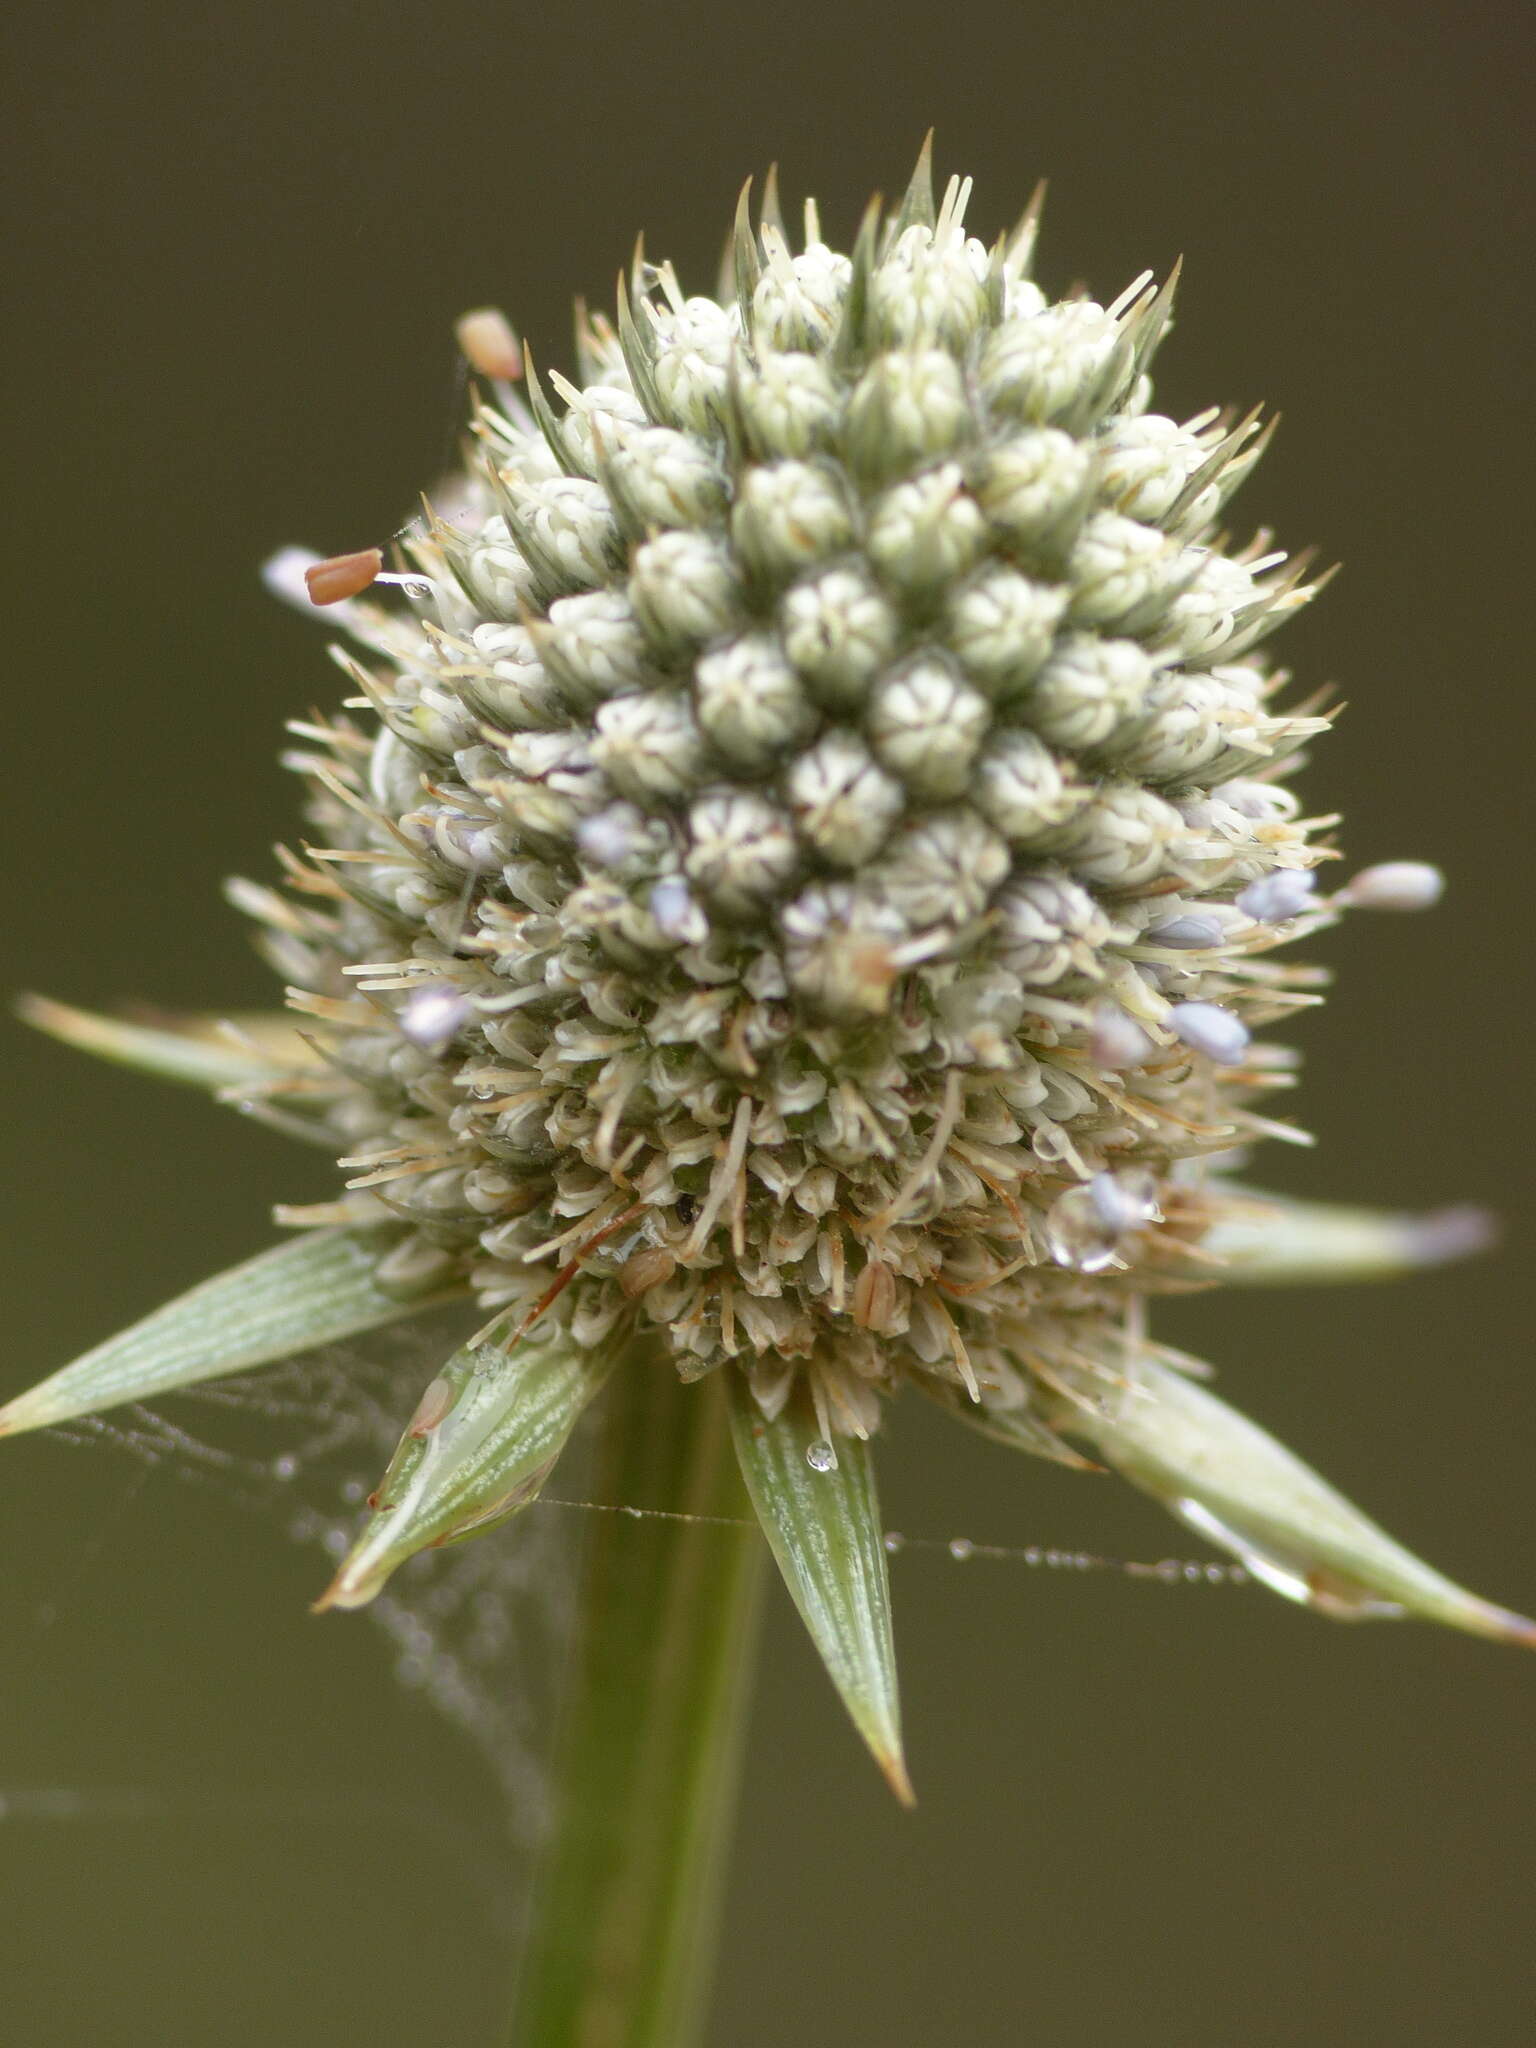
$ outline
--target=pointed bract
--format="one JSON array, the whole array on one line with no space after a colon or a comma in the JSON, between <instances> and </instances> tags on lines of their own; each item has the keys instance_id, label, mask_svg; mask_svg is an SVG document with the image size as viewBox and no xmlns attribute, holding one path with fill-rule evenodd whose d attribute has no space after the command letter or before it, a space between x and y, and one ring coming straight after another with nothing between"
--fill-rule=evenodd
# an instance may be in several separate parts
<instances>
[{"instance_id":1,"label":"pointed bract","mask_svg":"<svg viewBox=\"0 0 1536 2048\"><path fill-rule=\"evenodd\" d=\"M1287 1597L1341 1620L1415 1615L1475 1634L1536 1647L1536 1623L1480 1600L1402 1548L1277 1440L1192 1380L1146 1356L1129 1361L1113 1392L1084 1372L1075 1390L1084 1405L1055 1425L1087 1440L1109 1464L1170 1509L1191 1528L1239 1558L1255 1578Z\"/></svg>"},{"instance_id":2,"label":"pointed bract","mask_svg":"<svg viewBox=\"0 0 1536 2048\"><path fill-rule=\"evenodd\" d=\"M890 230L890 245L894 245L908 228L918 225L932 229L936 216L932 161L933 131L930 127L925 136L905 193Z\"/></svg>"},{"instance_id":3,"label":"pointed bract","mask_svg":"<svg viewBox=\"0 0 1536 2048\"><path fill-rule=\"evenodd\" d=\"M227 1020L206 1014L141 1022L94 1013L33 993L17 998L16 1013L25 1022L65 1044L102 1058L173 1082L212 1092L268 1081L288 1069L315 1067L317 1060L288 1017L281 1014L243 1016Z\"/></svg>"},{"instance_id":4,"label":"pointed bract","mask_svg":"<svg viewBox=\"0 0 1536 2048\"><path fill-rule=\"evenodd\" d=\"M491 1529L535 1500L584 1409L602 1386L614 1362L614 1352L584 1352L563 1334L543 1343L479 1344L455 1352L426 1390L372 1501L375 1513L314 1609L357 1608L374 1598L397 1567L419 1551Z\"/></svg>"},{"instance_id":5,"label":"pointed bract","mask_svg":"<svg viewBox=\"0 0 1536 2048\"><path fill-rule=\"evenodd\" d=\"M792 1400L774 1421L765 1420L742 1374L728 1373L733 1435L744 1481L791 1596L848 1711L900 1801L910 1805L914 1799L903 1756L886 1553L878 1509L871 1451L865 1442L839 1438L833 1465L821 1465L828 1454L810 1403L802 1396Z\"/></svg>"},{"instance_id":6,"label":"pointed bract","mask_svg":"<svg viewBox=\"0 0 1536 2048\"><path fill-rule=\"evenodd\" d=\"M952 1396L937 1394L933 1396L950 1416L993 1441L1075 1470L1098 1471L1103 1469L1065 1442L1061 1436L1026 1409L998 1409L975 1403L961 1392Z\"/></svg>"},{"instance_id":7,"label":"pointed bract","mask_svg":"<svg viewBox=\"0 0 1536 2048\"><path fill-rule=\"evenodd\" d=\"M0 1435L21 1433L270 1363L415 1313L431 1301L388 1293L377 1284L374 1273L390 1241L377 1231L311 1231L205 1281L50 1376L0 1409ZM430 1300L452 1299L439 1291Z\"/></svg>"},{"instance_id":8,"label":"pointed bract","mask_svg":"<svg viewBox=\"0 0 1536 2048\"><path fill-rule=\"evenodd\" d=\"M1256 1286L1349 1282L1396 1277L1413 1270L1449 1262L1489 1249L1497 1237L1496 1221L1485 1211L1467 1205L1418 1214L1292 1200L1284 1197L1232 1189L1232 1199L1204 1239L1204 1249L1224 1262L1221 1278L1225 1284Z\"/></svg>"}]
</instances>

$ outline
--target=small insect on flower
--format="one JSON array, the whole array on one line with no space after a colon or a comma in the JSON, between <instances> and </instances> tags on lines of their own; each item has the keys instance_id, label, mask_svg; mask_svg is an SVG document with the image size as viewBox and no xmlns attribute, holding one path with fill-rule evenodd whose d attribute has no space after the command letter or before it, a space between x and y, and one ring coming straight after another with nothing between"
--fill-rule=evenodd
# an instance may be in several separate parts
<instances>
[{"instance_id":1,"label":"small insect on flower","mask_svg":"<svg viewBox=\"0 0 1536 2048\"><path fill-rule=\"evenodd\" d=\"M970 180L933 192L926 153L898 206L872 205L849 252L741 202L718 298L637 257L611 320L581 317L574 380L537 373L499 312L466 315L459 346L495 396L475 408L467 470L404 542L410 568L385 576L380 551L273 560L273 587L337 609L350 715L303 731L307 850L285 858L288 893L241 888L295 1020L214 1053L204 1025L152 1030L35 1006L33 1021L91 1049L231 1092L245 1110L332 1146L348 1189L320 1226L216 1279L10 1402L0 1428L13 1433L244 1368L458 1297L481 1326L436 1377L323 1604L358 1605L416 1550L498 1523L534 1499L583 1410L613 1374L675 1372L678 1404L725 1398L747 1491L836 1685L895 1786L906 1789L872 1448L888 1399L910 1388L993 1439L1080 1466L1076 1439L1278 1590L1336 1617L1410 1613L1530 1645L1533 1625L1458 1588L1400 1547L1145 1334L1148 1298L1224 1278L1239 1285L1404 1271L1476 1246L1481 1229L1258 1197L1222 1171L1238 1150L1279 1131L1258 1105L1295 1062L1262 1034L1317 999L1279 949L1353 908L1422 909L1440 893L1436 869L1394 861L1319 895L1320 846L1286 778L1326 722L1268 662L1268 637L1322 586L1265 539L1229 547L1230 500L1269 440L1256 415L1156 413L1150 379L1174 293L1147 274L1113 299L1050 299L1030 274L1037 213L985 241L969 229Z\"/></svg>"}]
</instances>

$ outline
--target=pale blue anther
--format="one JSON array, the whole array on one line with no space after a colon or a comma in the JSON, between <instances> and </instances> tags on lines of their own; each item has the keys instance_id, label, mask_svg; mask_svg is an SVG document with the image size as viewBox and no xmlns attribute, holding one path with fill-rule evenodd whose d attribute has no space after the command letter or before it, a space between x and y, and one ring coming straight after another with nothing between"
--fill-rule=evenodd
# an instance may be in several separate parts
<instances>
[{"instance_id":1,"label":"pale blue anther","mask_svg":"<svg viewBox=\"0 0 1536 2048\"><path fill-rule=\"evenodd\" d=\"M1296 917L1313 906L1315 876L1310 870L1280 869L1272 872L1249 884L1235 899L1236 907L1246 915L1258 922L1277 923Z\"/></svg>"},{"instance_id":2,"label":"pale blue anther","mask_svg":"<svg viewBox=\"0 0 1536 2048\"><path fill-rule=\"evenodd\" d=\"M1250 1042L1249 1030L1232 1012L1216 1004L1200 1001L1189 1001L1173 1005L1167 1020L1179 1039L1192 1050L1202 1053L1218 1065L1232 1065L1241 1061Z\"/></svg>"},{"instance_id":3,"label":"pale blue anther","mask_svg":"<svg viewBox=\"0 0 1536 2048\"><path fill-rule=\"evenodd\" d=\"M1147 928L1142 937L1149 943L1176 949L1204 949L1219 946L1225 935L1221 921L1214 916L1196 913L1188 913L1173 917Z\"/></svg>"}]
</instances>

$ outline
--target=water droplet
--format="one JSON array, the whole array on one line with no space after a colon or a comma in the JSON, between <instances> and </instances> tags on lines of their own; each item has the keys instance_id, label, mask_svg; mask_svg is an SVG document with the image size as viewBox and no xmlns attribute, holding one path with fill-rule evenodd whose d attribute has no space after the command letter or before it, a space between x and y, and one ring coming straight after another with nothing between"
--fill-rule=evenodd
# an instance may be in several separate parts
<instances>
[{"instance_id":1,"label":"water droplet","mask_svg":"<svg viewBox=\"0 0 1536 2048\"><path fill-rule=\"evenodd\" d=\"M1106 1228L1089 1187L1072 1188L1052 1205L1045 1219L1045 1237L1052 1259L1059 1265L1084 1274L1094 1274L1122 1266L1114 1244L1118 1233Z\"/></svg>"},{"instance_id":2,"label":"water droplet","mask_svg":"<svg viewBox=\"0 0 1536 2048\"><path fill-rule=\"evenodd\" d=\"M973 1556L975 1546L970 1539L960 1537L950 1540L948 1545L949 1555L956 1561L966 1561Z\"/></svg>"},{"instance_id":3,"label":"water droplet","mask_svg":"<svg viewBox=\"0 0 1536 2048\"><path fill-rule=\"evenodd\" d=\"M807 1464L816 1472L824 1472L836 1469L837 1465L836 1453L831 1443L823 1438L812 1442L806 1449L805 1456Z\"/></svg>"},{"instance_id":4,"label":"water droplet","mask_svg":"<svg viewBox=\"0 0 1536 2048\"><path fill-rule=\"evenodd\" d=\"M364 1481L352 1479L345 1482L341 1488L341 1496L344 1502L353 1505L359 1504L364 1500L366 1490Z\"/></svg>"},{"instance_id":5,"label":"water droplet","mask_svg":"<svg viewBox=\"0 0 1536 2048\"><path fill-rule=\"evenodd\" d=\"M1156 1179L1148 1170L1133 1170L1116 1173L1106 1171L1095 1174L1087 1185L1092 1209L1106 1232L1118 1236L1159 1219Z\"/></svg>"},{"instance_id":6,"label":"water droplet","mask_svg":"<svg viewBox=\"0 0 1536 2048\"><path fill-rule=\"evenodd\" d=\"M898 1531L891 1530L886 1532L883 1538L884 1548L889 1555L899 1554L906 1546L906 1537Z\"/></svg>"},{"instance_id":7,"label":"water droplet","mask_svg":"<svg viewBox=\"0 0 1536 2048\"><path fill-rule=\"evenodd\" d=\"M299 1468L299 1460L293 1454L283 1454L273 1460L271 1469L274 1477L281 1481L291 1480L297 1475Z\"/></svg>"}]
</instances>

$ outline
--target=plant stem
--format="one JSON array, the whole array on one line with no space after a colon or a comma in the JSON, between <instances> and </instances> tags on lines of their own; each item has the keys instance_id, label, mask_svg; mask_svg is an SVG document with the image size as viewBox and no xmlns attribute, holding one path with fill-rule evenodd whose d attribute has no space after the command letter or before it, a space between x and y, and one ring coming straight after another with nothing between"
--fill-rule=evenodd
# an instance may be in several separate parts
<instances>
[{"instance_id":1,"label":"plant stem","mask_svg":"<svg viewBox=\"0 0 1536 2048\"><path fill-rule=\"evenodd\" d=\"M558 1771L554 1830L539 1883L512 2034L513 2048L687 2048L699 2038L710 1981L737 1778L764 1553L737 1469L722 1390L714 1379L681 1388L670 1370L644 1357L623 1360L605 1395L593 1498L694 1516L731 1518L744 1526L597 1514L584 1567Z\"/></svg>"}]
</instances>

